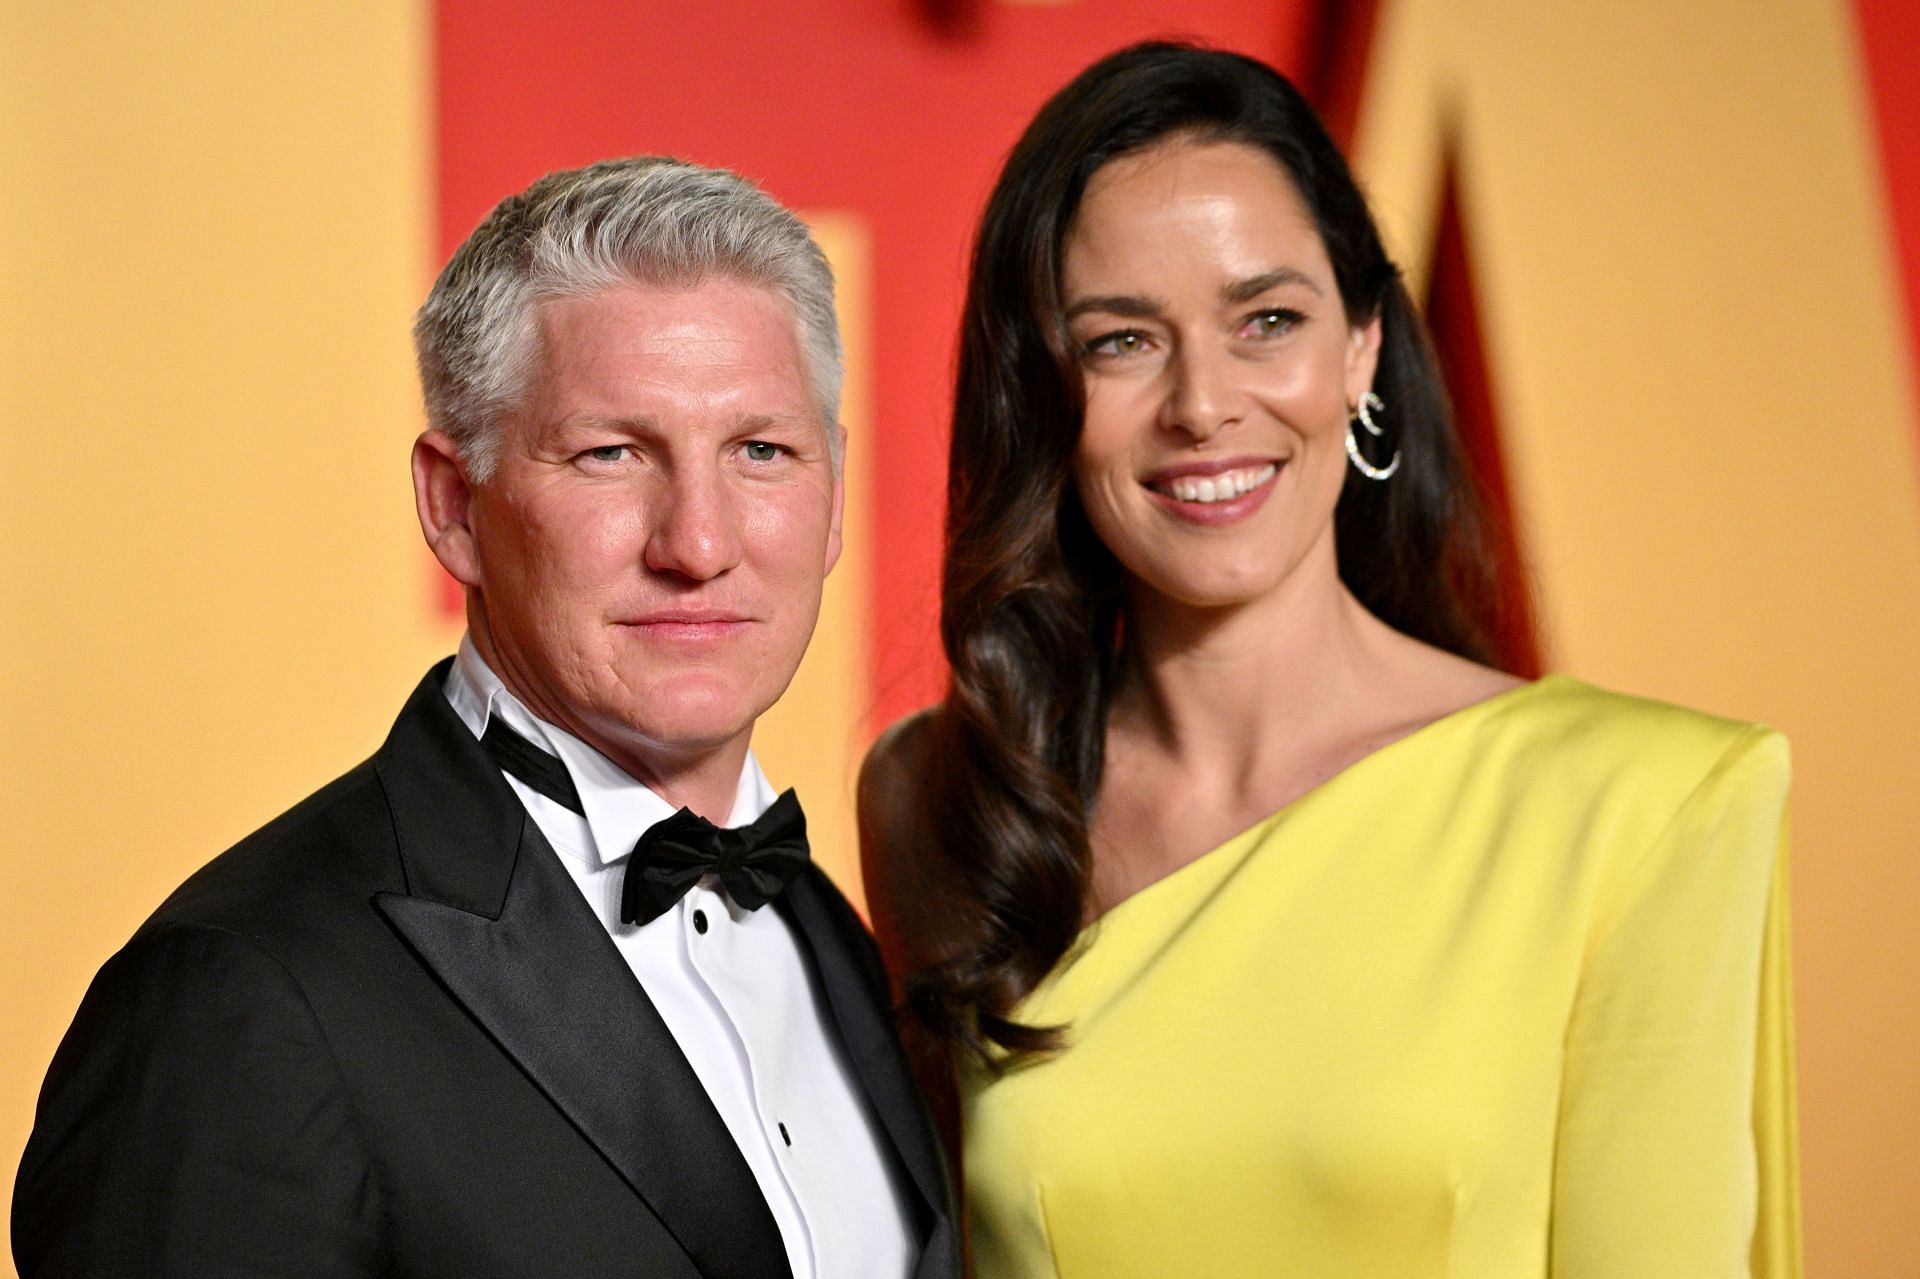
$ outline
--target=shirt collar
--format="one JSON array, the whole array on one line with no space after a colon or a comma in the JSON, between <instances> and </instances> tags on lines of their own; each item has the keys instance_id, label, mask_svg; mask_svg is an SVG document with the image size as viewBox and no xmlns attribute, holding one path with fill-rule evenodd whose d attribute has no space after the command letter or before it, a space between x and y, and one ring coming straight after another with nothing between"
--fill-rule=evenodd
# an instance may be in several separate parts
<instances>
[{"instance_id":1,"label":"shirt collar","mask_svg":"<svg viewBox=\"0 0 1920 1279\"><path fill-rule=\"evenodd\" d=\"M478 653L469 636L463 637L444 691L455 712L476 736L482 736L493 715L541 749L557 756L567 769L580 796L593 847L587 850L603 867L623 860L648 828L672 815L677 810L594 748L569 733L534 716L506 686ZM750 749L745 759L727 826L738 826L756 820L777 797Z\"/></svg>"}]
</instances>

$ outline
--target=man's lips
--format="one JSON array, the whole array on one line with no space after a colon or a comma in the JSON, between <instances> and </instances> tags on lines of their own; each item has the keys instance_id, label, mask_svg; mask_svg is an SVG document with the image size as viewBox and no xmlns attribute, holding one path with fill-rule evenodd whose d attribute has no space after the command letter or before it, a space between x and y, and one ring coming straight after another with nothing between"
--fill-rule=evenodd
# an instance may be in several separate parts
<instances>
[{"instance_id":1,"label":"man's lips","mask_svg":"<svg viewBox=\"0 0 1920 1279\"><path fill-rule=\"evenodd\" d=\"M729 610L713 609L660 609L622 619L620 623L652 638L693 641L724 638L745 628L752 619Z\"/></svg>"}]
</instances>

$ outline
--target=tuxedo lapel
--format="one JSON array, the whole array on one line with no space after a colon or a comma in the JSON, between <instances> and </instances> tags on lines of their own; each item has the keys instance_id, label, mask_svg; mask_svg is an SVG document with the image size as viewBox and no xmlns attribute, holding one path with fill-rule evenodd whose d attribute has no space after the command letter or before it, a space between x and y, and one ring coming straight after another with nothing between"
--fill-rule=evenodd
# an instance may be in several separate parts
<instances>
[{"instance_id":1,"label":"tuxedo lapel","mask_svg":"<svg viewBox=\"0 0 1920 1279\"><path fill-rule=\"evenodd\" d=\"M919 1218L927 1228L915 1277L958 1276L951 1260L956 1254L945 1169L918 1086L911 1075L888 1017L885 977L864 960L858 947L867 944L862 923L816 868L808 868L775 903L808 954L825 995L849 1065L861 1085L922 1202Z\"/></svg>"},{"instance_id":2,"label":"tuxedo lapel","mask_svg":"<svg viewBox=\"0 0 1920 1279\"><path fill-rule=\"evenodd\" d=\"M441 694L444 664L423 682L375 763L391 804L409 891L378 894L374 904L459 1002L643 1199L706 1276L788 1277L785 1246L751 1172L671 1034L540 833Z\"/></svg>"}]
</instances>

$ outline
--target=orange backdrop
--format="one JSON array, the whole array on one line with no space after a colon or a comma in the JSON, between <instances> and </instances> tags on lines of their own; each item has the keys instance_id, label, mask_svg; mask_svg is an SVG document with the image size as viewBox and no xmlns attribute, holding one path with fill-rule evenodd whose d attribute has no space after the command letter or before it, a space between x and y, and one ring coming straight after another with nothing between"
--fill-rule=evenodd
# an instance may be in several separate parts
<instances>
[{"instance_id":1,"label":"orange backdrop","mask_svg":"<svg viewBox=\"0 0 1920 1279\"><path fill-rule=\"evenodd\" d=\"M744 169L812 218L840 271L849 349L850 535L823 626L799 679L757 740L771 773L819 798L822 856L856 894L845 799L857 754L876 726L939 692L934 597L948 371L967 235L998 160L1043 96L1097 54L1145 34L1189 34L1260 55L1317 87L1344 125L1390 237L1441 326L1514 515L1514 552L1536 581L1539 660L1599 681L1783 726L1796 744L1795 893L1809 1271L1824 1276L1901 1274L1920 1251L1920 1124L1906 1080L1920 1059L1913 995L1920 952L1901 911L1920 888L1920 770L1907 740L1920 708L1911 637L1920 616L1920 373L1911 344L1920 302L1920 12L1898 0L1713 0L1551 7L1514 0L1379 0L1363 3L903 0L394 4L190 2L170 7L0 5L0 521L0 882L14 919L0 935L0 1185L10 1184L40 1075L93 970L190 868L372 749L417 673L458 635L412 523L404 457L419 420L405 333L435 265L493 201L545 170L616 152L665 151Z\"/></svg>"}]
</instances>

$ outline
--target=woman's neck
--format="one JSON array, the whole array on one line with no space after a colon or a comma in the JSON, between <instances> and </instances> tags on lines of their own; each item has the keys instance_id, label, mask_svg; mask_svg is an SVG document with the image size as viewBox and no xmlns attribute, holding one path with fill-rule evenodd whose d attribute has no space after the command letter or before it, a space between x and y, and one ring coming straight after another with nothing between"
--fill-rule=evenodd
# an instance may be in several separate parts
<instances>
[{"instance_id":1,"label":"woman's neck","mask_svg":"<svg viewBox=\"0 0 1920 1279\"><path fill-rule=\"evenodd\" d=\"M1306 563L1268 597L1231 608L1198 609L1139 592L1128 603L1124 663L1110 722L1116 729L1139 736L1150 751L1221 778L1259 770L1272 748L1286 749L1320 733L1367 720L1383 709L1381 679L1403 639L1367 612L1341 583L1329 555L1324 563Z\"/></svg>"}]
</instances>

